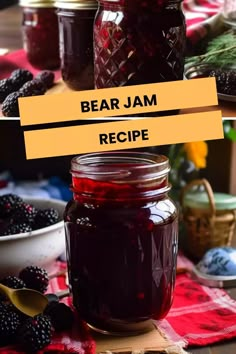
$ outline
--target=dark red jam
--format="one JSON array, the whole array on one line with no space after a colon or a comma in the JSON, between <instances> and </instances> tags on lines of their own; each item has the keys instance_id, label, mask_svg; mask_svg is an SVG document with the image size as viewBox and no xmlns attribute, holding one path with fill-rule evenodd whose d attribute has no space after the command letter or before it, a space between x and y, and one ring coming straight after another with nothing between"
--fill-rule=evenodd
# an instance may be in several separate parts
<instances>
[{"instance_id":1,"label":"dark red jam","mask_svg":"<svg viewBox=\"0 0 236 354\"><path fill-rule=\"evenodd\" d=\"M101 88L144 84L179 80L183 80L185 41L185 21L181 6L181 0L99 0L100 6L96 17L94 29L95 63L95 88Z\"/></svg>"},{"instance_id":2,"label":"dark red jam","mask_svg":"<svg viewBox=\"0 0 236 354\"><path fill-rule=\"evenodd\" d=\"M168 160L163 157L157 157L160 170L153 165L156 155L137 153L128 154L122 153L101 153L72 159L72 173L74 197L67 205L64 218L65 222L69 278L74 304L82 318L92 327L100 331L116 333L138 333L149 329L153 319L160 319L166 316L172 304L176 269L178 225L177 211L175 206L167 195L168 187ZM114 156L119 156L120 161L117 165L111 162ZM87 156L91 156L94 162L89 162ZM124 158L129 162L123 163ZM107 157L111 159L108 163Z\"/></svg>"},{"instance_id":3,"label":"dark red jam","mask_svg":"<svg viewBox=\"0 0 236 354\"><path fill-rule=\"evenodd\" d=\"M41 69L56 69L60 66L59 49L59 45L58 22L56 13L56 9L52 7L23 7L23 42L27 57L32 66Z\"/></svg>"},{"instance_id":4,"label":"dark red jam","mask_svg":"<svg viewBox=\"0 0 236 354\"><path fill-rule=\"evenodd\" d=\"M60 47L61 66L62 78L69 88L76 90L88 90L94 88L94 79L93 56L93 24L96 11L95 4L93 9L59 9L58 13L59 25Z\"/></svg>"}]
</instances>

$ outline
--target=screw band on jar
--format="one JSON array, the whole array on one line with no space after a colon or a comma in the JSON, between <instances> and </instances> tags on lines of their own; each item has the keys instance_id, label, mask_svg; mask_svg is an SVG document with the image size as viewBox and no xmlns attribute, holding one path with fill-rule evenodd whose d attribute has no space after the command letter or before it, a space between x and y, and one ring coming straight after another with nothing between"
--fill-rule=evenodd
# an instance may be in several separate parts
<instances>
[{"instance_id":1,"label":"screw band on jar","mask_svg":"<svg viewBox=\"0 0 236 354\"><path fill-rule=\"evenodd\" d=\"M27 7L44 8L50 8L55 7L55 0L20 0L19 5L22 7Z\"/></svg>"},{"instance_id":2,"label":"screw band on jar","mask_svg":"<svg viewBox=\"0 0 236 354\"><path fill-rule=\"evenodd\" d=\"M84 10L97 9L98 6L97 1L91 0L59 0L58 2L57 0L55 6L60 9L69 9L80 10Z\"/></svg>"}]
</instances>

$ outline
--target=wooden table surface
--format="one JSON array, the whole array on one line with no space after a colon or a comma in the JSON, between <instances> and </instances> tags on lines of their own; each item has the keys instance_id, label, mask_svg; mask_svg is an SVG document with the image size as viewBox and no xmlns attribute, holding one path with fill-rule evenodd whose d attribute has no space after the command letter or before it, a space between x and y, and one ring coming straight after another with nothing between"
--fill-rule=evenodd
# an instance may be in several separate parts
<instances>
[{"instance_id":1,"label":"wooden table surface","mask_svg":"<svg viewBox=\"0 0 236 354\"><path fill-rule=\"evenodd\" d=\"M21 29L20 30L21 22L21 9L17 6L13 6L11 7L0 11L0 48L8 48L10 51L15 50L22 48ZM236 340L233 341L208 347L204 347L196 349L189 348L189 351L193 354L236 354ZM221 102L218 108L222 109L223 115L225 117L236 117L236 103L231 103ZM229 290L229 294L236 300L236 289Z\"/></svg>"}]
</instances>

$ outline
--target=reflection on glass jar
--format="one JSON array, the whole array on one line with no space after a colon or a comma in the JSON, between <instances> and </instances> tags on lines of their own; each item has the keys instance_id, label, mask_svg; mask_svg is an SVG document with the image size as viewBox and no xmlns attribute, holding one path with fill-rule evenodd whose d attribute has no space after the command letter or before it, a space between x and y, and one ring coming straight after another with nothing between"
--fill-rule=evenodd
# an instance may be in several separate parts
<instances>
[{"instance_id":1,"label":"reflection on glass jar","mask_svg":"<svg viewBox=\"0 0 236 354\"><path fill-rule=\"evenodd\" d=\"M160 319L166 316L172 304L176 270L177 248L178 220L176 207L168 196L169 187L168 180L169 165L167 157L147 153L133 152L114 152L91 154L73 158L71 166L73 198L67 205L64 216L66 232L67 252L69 279L73 297L73 302L80 315L90 326L98 331L116 333L137 333L151 329L152 319Z\"/></svg>"},{"instance_id":2,"label":"reflection on glass jar","mask_svg":"<svg viewBox=\"0 0 236 354\"><path fill-rule=\"evenodd\" d=\"M93 24L97 8L97 2L94 0L63 0L57 2L59 25L60 50L62 77L67 86L74 90L86 90L94 88L93 52Z\"/></svg>"},{"instance_id":3,"label":"reflection on glass jar","mask_svg":"<svg viewBox=\"0 0 236 354\"><path fill-rule=\"evenodd\" d=\"M22 23L23 37L23 45L27 55L27 57L32 66L41 69L56 69L60 66L59 47L58 22L53 0L21 0L20 4L23 8L23 19Z\"/></svg>"},{"instance_id":4,"label":"reflection on glass jar","mask_svg":"<svg viewBox=\"0 0 236 354\"><path fill-rule=\"evenodd\" d=\"M99 9L96 17L94 29L95 61L95 87L98 88L133 85L179 80L183 79L185 42L186 37L185 30L185 21L181 6L181 0L99 0Z\"/></svg>"}]
</instances>

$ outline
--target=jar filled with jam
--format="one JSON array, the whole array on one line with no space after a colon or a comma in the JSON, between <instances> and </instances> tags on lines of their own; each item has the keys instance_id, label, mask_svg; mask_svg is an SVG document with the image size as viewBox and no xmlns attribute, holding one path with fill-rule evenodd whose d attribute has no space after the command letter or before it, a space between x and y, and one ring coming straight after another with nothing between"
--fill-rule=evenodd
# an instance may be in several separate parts
<instances>
[{"instance_id":1,"label":"jar filled with jam","mask_svg":"<svg viewBox=\"0 0 236 354\"><path fill-rule=\"evenodd\" d=\"M23 45L27 55L27 57L32 66L41 69L48 69L52 70L60 67L59 49L59 45L58 22L54 0L21 0L20 3L23 9L23 20L22 24L23 30Z\"/></svg>"},{"instance_id":2,"label":"jar filled with jam","mask_svg":"<svg viewBox=\"0 0 236 354\"><path fill-rule=\"evenodd\" d=\"M97 8L97 4L96 0L61 0L56 3L58 10L59 27L60 49L61 65L62 77L67 86L73 90L88 90L94 88L93 50L93 24Z\"/></svg>"},{"instance_id":3,"label":"jar filled with jam","mask_svg":"<svg viewBox=\"0 0 236 354\"><path fill-rule=\"evenodd\" d=\"M97 13L94 27L95 79L95 87L100 88L154 83L179 80L183 80L184 62L184 56L186 35L185 20L182 10L181 4L182 0L99 0L99 9Z\"/></svg>"},{"instance_id":4,"label":"jar filled with jam","mask_svg":"<svg viewBox=\"0 0 236 354\"><path fill-rule=\"evenodd\" d=\"M104 333L123 334L131 334L143 332L152 328L152 320L160 319L166 316L172 304L176 270L178 226L178 213L175 205L168 196L170 186L168 182L169 162L165 156L142 152L130 152L116 152L89 154L77 157L72 160L71 166L73 199L67 204L64 216L66 234L67 256L70 286L73 298L73 302L81 317L92 328Z\"/></svg>"}]
</instances>

